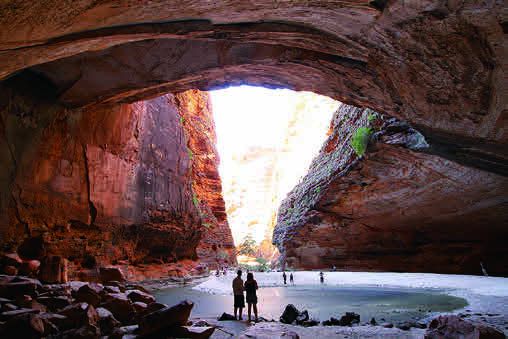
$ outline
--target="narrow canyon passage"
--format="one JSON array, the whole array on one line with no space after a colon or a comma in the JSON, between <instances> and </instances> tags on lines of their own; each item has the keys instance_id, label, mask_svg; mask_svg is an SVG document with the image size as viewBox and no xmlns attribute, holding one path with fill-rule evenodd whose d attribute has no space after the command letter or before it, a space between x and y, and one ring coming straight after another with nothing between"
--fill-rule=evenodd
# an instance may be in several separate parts
<instances>
[{"instance_id":1,"label":"narrow canyon passage","mask_svg":"<svg viewBox=\"0 0 508 339\"><path fill-rule=\"evenodd\" d=\"M267 260L269 265L277 265L278 250L272 245L272 236L277 216L277 211L282 200L306 173L311 161L317 154L328 133L332 115L341 104L332 99L309 92L296 92L288 90L273 90L259 87L239 86L210 92L218 138L217 147L221 158L220 171L228 220L238 252L240 261L249 260L253 261L257 257ZM241 248L250 238L255 242L252 248Z\"/></svg>"},{"instance_id":2,"label":"narrow canyon passage","mask_svg":"<svg viewBox=\"0 0 508 339\"><path fill-rule=\"evenodd\" d=\"M160 288L169 284L201 283L172 294L188 295L230 290L232 276L220 273L222 267L252 269L265 292L260 294L275 316L281 311L274 296L285 294L284 302L292 303L311 285L308 308L327 318L335 313L332 304L324 314L314 309L327 294L337 297L346 284L362 286L350 301L363 294L384 295L382 288L437 288L446 295L436 312L404 310L407 322L413 314L426 323L392 328L371 325L376 334L437 337L475 331L502 338L508 331L507 287L508 223L508 65L506 5L501 1L404 0L286 1L143 1L117 0L45 1L5 0L0 6L0 337L47 337L156 336L167 337L210 336L218 328L214 319L204 327L186 326L193 304L186 301L172 307L156 301L146 288ZM340 318L322 321L316 330L294 323L242 324L241 333L256 337L256 329L270 337L293 331L309 338L350 333L336 325ZM302 285L292 291L276 270L287 270L302 277ZM247 85L257 95L250 98L241 94ZM371 332L363 318L359 336ZM447 308L448 297L458 298ZM414 295L398 289L396 295Z\"/></svg>"}]
</instances>

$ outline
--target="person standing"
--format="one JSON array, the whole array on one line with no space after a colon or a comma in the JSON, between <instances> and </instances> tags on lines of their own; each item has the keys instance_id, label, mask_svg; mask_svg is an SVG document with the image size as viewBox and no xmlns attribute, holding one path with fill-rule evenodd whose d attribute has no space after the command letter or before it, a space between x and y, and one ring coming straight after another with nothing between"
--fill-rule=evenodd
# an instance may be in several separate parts
<instances>
[{"instance_id":1,"label":"person standing","mask_svg":"<svg viewBox=\"0 0 508 339\"><path fill-rule=\"evenodd\" d=\"M244 286L245 287L246 295L246 299L248 306L248 320L251 321L251 308L253 308L255 317L255 322L258 322L257 296L256 292L258 288L257 282L258 281L254 280L253 273L248 273L247 275L247 279Z\"/></svg>"},{"instance_id":2,"label":"person standing","mask_svg":"<svg viewBox=\"0 0 508 339\"><path fill-rule=\"evenodd\" d=\"M287 276L284 270L283 273L283 281L285 286L287 283Z\"/></svg>"},{"instance_id":3,"label":"person standing","mask_svg":"<svg viewBox=\"0 0 508 339\"><path fill-rule=\"evenodd\" d=\"M320 279L320 283L323 284L324 282L324 274L322 271L319 273Z\"/></svg>"},{"instance_id":4,"label":"person standing","mask_svg":"<svg viewBox=\"0 0 508 339\"><path fill-rule=\"evenodd\" d=\"M291 272L289 277L290 281L291 284L294 285L294 277L292 272Z\"/></svg>"},{"instance_id":5,"label":"person standing","mask_svg":"<svg viewBox=\"0 0 508 339\"><path fill-rule=\"evenodd\" d=\"M234 315L235 319L239 320L243 320L242 319L243 308L245 307L244 292L244 285L242 277L241 279L242 274L242 270L238 270L237 273L237 277L233 280L232 285L234 297ZM237 319L237 311L239 316Z\"/></svg>"}]
</instances>

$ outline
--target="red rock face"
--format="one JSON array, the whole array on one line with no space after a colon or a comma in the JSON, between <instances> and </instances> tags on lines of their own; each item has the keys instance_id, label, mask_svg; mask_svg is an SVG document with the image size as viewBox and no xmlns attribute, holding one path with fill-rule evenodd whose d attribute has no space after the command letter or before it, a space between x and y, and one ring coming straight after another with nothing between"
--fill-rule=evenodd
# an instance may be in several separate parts
<instances>
[{"instance_id":1,"label":"red rock face","mask_svg":"<svg viewBox=\"0 0 508 339\"><path fill-rule=\"evenodd\" d=\"M218 169L220 159L216 146L215 124L213 119L210 99L207 93L195 90L191 90L174 95L179 107L180 121L187 135L188 155L192 165L192 177L193 201L198 209L204 228L202 238L197 248L197 253L200 260L207 263L214 268L218 265L228 264L226 265L236 264L236 255L234 243L228 223L222 191L222 184Z\"/></svg>"},{"instance_id":2,"label":"red rock face","mask_svg":"<svg viewBox=\"0 0 508 339\"><path fill-rule=\"evenodd\" d=\"M333 120L333 131L320 153L314 160L307 175L281 205L273 239L286 263L293 268L328 268L335 265L338 269L481 274L480 261L491 275L508 275L504 260L507 250L503 240L508 236L506 225L508 219L507 200L508 181L505 177L463 166L432 154L433 146L420 148L426 144L420 134L401 122L379 118L369 123L368 118L372 111L342 105ZM377 142L370 146L364 158L358 158L349 142L357 127L370 126L377 130Z\"/></svg>"},{"instance_id":3,"label":"red rock face","mask_svg":"<svg viewBox=\"0 0 508 339\"><path fill-rule=\"evenodd\" d=\"M368 107L412 123L428 137L440 142L453 143L464 156L459 160L470 165L507 174L506 93L505 78L507 53L505 43L506 22L502 2L463 2L428 0L415 2L354 0L337 3L309 2L238 1L230 2L193 1L192 5L175 2L134 3L130 1L100 2L85 0L78 5L73 2L46 2L35 5L31 2L21 1L0 7L0 66L2 79L24 69L44 76L54 84L59 102L73 107L110 102L130 102L168 92L178 92L193 88L208 89L227 84L249 83L259 85L281 86L317 92L359 107Z\"/></svg>"},{"instance_id":4,"label":"red rock face","mask_svg":"<svg viewBox=\"0 0 508 339\"><path fill-rule=\"evenodd\" d=\"M71 261L71 275L79 269L112 263L167 263L187 258L197 260L196 248L201 240L204 219L193 202L193 190L209 191L219 187L214 196L203 198L203 209L212 208L223 219L208 232L208 240L216 230L224 247L233 242L226 220L217 171L218 159L208 163L206 175L210 175L215 182L195 181L200 172L188 154L188 144L195 144L194 139L200 139L209 147L213 147L215 138L207 96L197 91L175 95L169 94L155 99L94 110L87 109L73 111L22 96L20 89L4 88L2 101L10 104L2 107L2 158L9 171L2 171L1 238L1 249L18 249L23 257L40 258L50 255L58 255ZM186 131L180 120L183 115L199 117L208 126L207 130ZM199 101L201 105L188 109L187 102Z\"/></svg>"}]
</instances>

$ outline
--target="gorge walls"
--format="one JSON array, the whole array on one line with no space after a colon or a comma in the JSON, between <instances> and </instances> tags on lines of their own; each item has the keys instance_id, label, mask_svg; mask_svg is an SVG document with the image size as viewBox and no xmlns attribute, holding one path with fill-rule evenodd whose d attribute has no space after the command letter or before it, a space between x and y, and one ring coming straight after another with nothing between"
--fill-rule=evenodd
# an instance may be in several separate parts
<instances>
[{"instance_id":1,"label":"gorge walls","mask_svg":"<svg viewBox=\"0 0 508 339\"><path fill-rule=\"evenodd\" d=\"M333 118L330 136L313 162L308 173L281 204L273 239L287 265L291 267L313 269L335 267L346 270L365 270L481 274L480 261L491 275L508 275L508 267L505 262L508 216L508 179L502 176L465 166L435 155L432 143L428 144L422 135L404 123L392 118L386 118L370 110L342 105ZM350 145L350 140L358 128L369 126L375 132L364 157L358 157Z\"/></svg>"},{"instance_id":2,"label":"gorge walls","mask_svg":"<svg viewBox=\"0 0 508 339\"><path fill-rule=\"evenodd\" d=\"M236 264L236 255L233 238L228 222L222 191L222 184L218 169L219 163L219 156L216 146L217 139L209 94L194 89L174 95L179 108L180 121L187 136L188 157L192 165L191 178L193 195L192 197L193 203L199 212L203 228L203 234L197 250L198 258L214 267L217 263L224 264Z\"/></svg>"},{"instance_id":3,"label":"gorge walls","mask_svg":"<svg viewBox=\"0 0 508 339\"><path fill-rule=\"evenodd\" d=\"M217 173L218 159L210 159L204 175L211 173L214 187L219 189L210 201L205 198L200 207L195 204L195 196L212 183L195 180L197 163L189 154L189 149L200 143L208 147L214 144L213 125L206 94L195 91L175 95L169 94L154 99L128 104L115 105L94 110L68 110L49 102L51 86L38 77L33 77L30 88L19 87L15 82L2 87L1 128L1 159L6 166L1 175L0 245L3 252L18 251L23 258L40 260L49 255L57 255L70 260L71 274L93 275L93 267L111 264L142 265L160 265L177 262L183 259L200 260L196 248L207 239L215 237L215 228L205 230L201 209L210 209L223 218L212 227L221 227L221 243L227 248L232 246L231 235L226 221ZM199 117L209 126L207 131L187 131L181 120L184 115L188 119ZM227 252L222 261L235 261L233 253ZM202 106L188 108L188 103L194 100L202 102ZM168 275L167 269L160 269L160 276Z\"/></svg>"}]
</instances>

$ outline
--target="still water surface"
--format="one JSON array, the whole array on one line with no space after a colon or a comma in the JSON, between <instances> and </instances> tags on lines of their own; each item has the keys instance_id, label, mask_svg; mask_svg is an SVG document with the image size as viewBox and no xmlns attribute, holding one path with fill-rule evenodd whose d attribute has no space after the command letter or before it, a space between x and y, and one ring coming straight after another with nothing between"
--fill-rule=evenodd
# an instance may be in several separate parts
<instances>
[{"instance_id":1,"label":"still water surface","mask_svg":"<svg viewBox=\"0 0 508 339\"><path fill-rule=\"evenodd\" d=\"M277 319L282 313L286 305L291 303L301 310L307 309L311 317L320 320L325 320L332 316L337 317L346 312L355 312L361 315L362 322L367 321L374 317L379 321L383 318L387 321L395 322L412 319L417 320L428 316L433 312L446 312L465 307L467 303L464 299L447 295L441 290L375 287L363 287L313 286L297 285L298 286L262 287L258 290L258 308L261 317ZM173 305L184 299L192 300L195 304L191 317L215 317L224 312L233 313L233 295L211 294L195 290L190 287L181 287L161 290L154 293L158 301L166 304Z\"/></svg>"}]
</instances>

